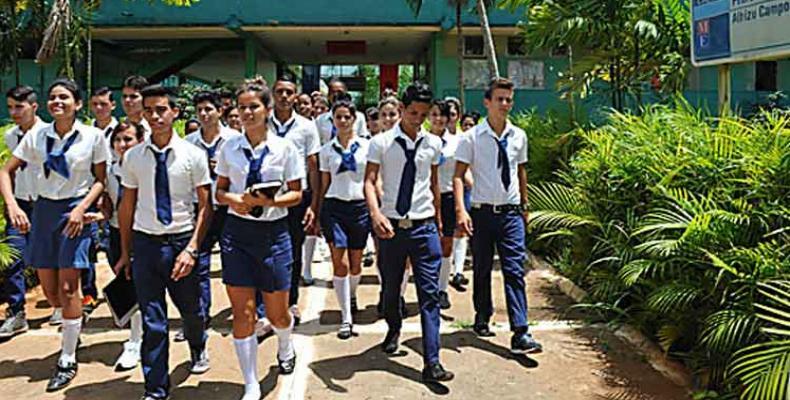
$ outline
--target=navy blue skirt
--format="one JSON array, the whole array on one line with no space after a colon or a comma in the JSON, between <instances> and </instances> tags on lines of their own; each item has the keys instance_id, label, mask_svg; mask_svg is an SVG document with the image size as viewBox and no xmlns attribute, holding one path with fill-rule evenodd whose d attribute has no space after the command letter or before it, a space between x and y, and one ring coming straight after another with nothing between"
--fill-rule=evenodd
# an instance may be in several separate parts
<instances>
[{"instance_id":1,"label":"navy blue skirt","mask_svg":"<svg viewBox=\"0 0 790 400\"><path fill-rule=\"evenodd\" d=\"M332 244L337 248L344 248L358 250L365 249L368 236L371 230L371 223L368 209L364 200L350 201L344 201L332 198L326 198L323 203L320 216L320 221L323 234L327 242Z\"/></svg>"},{"instance_id":2,"label":"navy blue skirt","mask_svg":"<svg viewBox=\"0 0 790 400\"><path fill-rule=\"evenodd\" d=\"M60 200L52 200L41 197L35 201L31 227L30 239L25 256L28 262L33 268L56 269L67 268L86 269L92 266L90 258L93 235L97 228L95 223L84 225L81 234L71 239L63 233L70 213L82 200L82 198L75 198Z\"/></svg>"},{"instance_id":3,"label":"navy blue skirt","mask_svg":"<svg viewBox=\"0 0 790 400\"><path fill-rule=\"evenodd\" d=\"M223 283L231 286L256 288L265 292L275 292L289 290L291 283L291 269L293 263L291 241L288 229L287 217L274 221L253 221L229 214L226 219L224 229L220 240Z\"/></svg>"}]
</instances>

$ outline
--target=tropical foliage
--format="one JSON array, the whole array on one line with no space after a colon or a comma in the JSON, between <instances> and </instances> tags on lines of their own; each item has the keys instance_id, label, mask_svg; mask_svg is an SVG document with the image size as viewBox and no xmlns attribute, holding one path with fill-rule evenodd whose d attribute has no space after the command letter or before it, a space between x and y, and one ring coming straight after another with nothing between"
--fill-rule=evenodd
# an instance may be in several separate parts
<instances>
[{"instance_id":1,"label":"tropical foliage","mask_svg":"<svg viewBox=\"0 0 790 400\"><path fill-rule=\"evenodd\" d=\"M786 399L790 364L790 119L781 114L766 114L754 121L730 116L712 119L680 102L676 107L650 106L639 116L613 113L607 125L579 133L583 146L574 156L567 171L558 173L555 181L531 186L532 212L530 226L541 240L552 244L554 263L591 294L587 306L606 319L628 321L654 337L666 352L684 360L697 375L701 387L718 396L738 395L745 399Z\"/></svg>"}]
</instances>

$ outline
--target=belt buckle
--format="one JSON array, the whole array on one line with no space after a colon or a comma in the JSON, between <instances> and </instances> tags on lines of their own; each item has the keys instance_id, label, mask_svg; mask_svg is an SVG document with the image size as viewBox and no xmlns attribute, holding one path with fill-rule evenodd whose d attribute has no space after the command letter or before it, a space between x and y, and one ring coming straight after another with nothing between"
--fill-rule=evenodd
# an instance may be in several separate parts
<instances>
[{"instance_id":1,"label":"belt buckle","mask_svg":"<svg viewBox=\"0 0 790 400\"><path fill-rule=\"evenodd\" d=\"M411 219L400 219L402 220L398 220L398 225L397 223L398 228L403 229L410 229L413 227L413 223Z\"/></svg>"},{"instance_id":2,"label":"belt buckle","mask_svg":"<svg viewBox=\"0 0 790 400\"><path fill-rule=\"evenodd\" d=\"M499 207L502 207L502 205L492 205L492 212L495 214L500 214L504 211Z\"/></svg>"}]
</instances>

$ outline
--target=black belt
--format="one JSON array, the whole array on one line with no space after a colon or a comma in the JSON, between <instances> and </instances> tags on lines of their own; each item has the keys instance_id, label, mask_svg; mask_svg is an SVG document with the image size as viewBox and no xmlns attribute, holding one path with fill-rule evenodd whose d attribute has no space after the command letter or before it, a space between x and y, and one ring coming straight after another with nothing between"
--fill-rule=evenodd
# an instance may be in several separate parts
<instances>
[{"instance_id":1,"label":"black belt","mask_svg":"<svg viewBox=\"0 0 790 400\"><path fill-rule=\"evenodd\" d=\"M191 230L185 232L172 234L168 234L156 235L146 233L139 231L134 231L135 234L140 235L148 240L158 242L164 244L171 244L186 239L190 239L193 235L193 231Z\"/></svg>"},{"instance_id":2,"label":"black belt","mask_svg":"<svg viewBox=\"0 0 790 400\"><path fill-rule=\"evenodd\" d=\"M418 219L397 219L389 218L390 221L394 229L400 229L405 230L432 223L434 223L434 217L428 217L430 218Z\"/></svg>"},{"instance_id":3,"label":"black belt","mask_svg":"<svg viewBox=\"0 0 790 400\"><path fill-rule=\"evenodd\" d=\"M472 203L472 209L475 210L487 211L496 214L518 213L522 213L523 209L521 205L507 204L499 205Z\"/></svg>"}]
</instances>

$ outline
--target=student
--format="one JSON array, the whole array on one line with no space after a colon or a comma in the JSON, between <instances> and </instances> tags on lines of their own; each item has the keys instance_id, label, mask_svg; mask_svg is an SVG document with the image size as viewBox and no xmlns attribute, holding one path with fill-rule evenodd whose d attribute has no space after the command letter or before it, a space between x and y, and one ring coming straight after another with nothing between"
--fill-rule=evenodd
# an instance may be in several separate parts
<instances>
[{"instance_id":1,"label":"student","mask_svg":"<svg viewBox=\"0 0 790 400\"><path fill-rule=\"evenodd\" d=\"M121 255L121 241L118 220L118 206L122 197L123 188L122 183L122 164L124 155L129 149L144 141L144 131L141 126L130 121L125 121L118 124L111 134L109 139L113 146L113 151L116 155L116 159L110 166L105 194L102 204L102 211L109 226L109 245L107 251L108 262L111 267L116 266ZM114 364L117 371L124 371L135 368L140 361L140 354L143 337L143 325L141 313L137 311L130 319L130 337L124 344L122 352Z\"/></svg>"},{"instance_id":2,"label":"student","mask_svg":"<svg viewBox=\"0 0 790 400\"><path fill-rule=\"evenodd\" d=\"M306 236L303 246L302 255L302 266L303 270L302 275L302 280L306 287L314 284L314 280L312 276L312 264L318 237L318 235L310 234ZM313 101L310 95L306 93L302 93L297 96L295 108L298 114L310 120L313 120Z\"/></svg>"},{"instance_id":3,"label":"student","mask_svg":"<svg viewBox=\"0 0 790 400\"><path fill-rule=\"evenodd\" d=\"M150 137L125 153L122 168L122 183L124 190L118 215L121 238L121 256L115 268L117 274L123 273L134 278L137 298L143 318L144 330L141 355L145 385L144 400L168 398L170 386L168 371L169 349L167 307L165 296L166 289L180 313L191 354L190 373L199 374L206 372L210 367L206 343L207 337L204 327L204 317L200 304L200 289L197 275L194 269L198 256L198 249L210 222L212 211L209 201L211 181L206 154L174 133L172 125L179 113L174 97L167 89L156 84L142 90L145 117L152 129ZM193 197L197 193L198 201L197 216L193 205Z\"/></svg>"},{"instance_id":4,"label":"student","mask_svg":"<svg viewBox=\"0 0 790 400\"><path fill-rule=\"evenodd\" d=\"M471 112L464 113L460 120L462 132L465 132L473 128L477 125L480 118L479 113L473 111Z\"/></svg>"},{"instance_id":5,"label":"student","mask_svg":"<svg viewBox=\"0 0 790 400\"><path fill-rule=\"evenodd\" d=\"M137 75L131 75L124 79L122 87L122 107L127 119L142 126L145 130L146 139L151 133L151 128L148 123L143 117L143 98L141 94L141 90L149 85L147 78Z\"/></svg>"},{"instance_id":6,"label":"student","mask_svg":"<svg viewBox=\"0 0 790 400\"><path fill-rule=\"evenodd\" d=\"M234 105L224 109L223 114L223 123L228 127L239 132L243 131L242 130L242 126L239 111L237 107Z\"/></svg>"},{"instance_id":7,"label":"student","mask_svg":"<svg viewBox=\"0 0 790 400\"><path fill-rule=\"evenodd\" d=\"M198 120L194 119L190 119L185 123L184 128L184 135L187 136L199 130L201 126L201 124Z\"/></svg>"},{"instance_id":8,"label":"student","mask_svg":"<svg viewBox=\"0 0 790 400\"><path fill-rule=\"evenodd\" d=\"M225 89L221 89L218 94L221 104L220 110L220 114L224 114L225 110L226 110L235 106L235 96L233 92L229 90Z\"/></svg>"},{"instance_id":9,"label":"student","mask_svg":"<svg viewBox=\"0 0 790 400\"><path fill-rule=\"evenodd\" d=\"M114 129L118 124L118 120L112 115L116 107L112 92L108 87L104 86L94 90L90 98L90 110L94 117L93 126L103 131L106 139L108 140Z\"/></svg>"},{"instance_id":10,"label":"student","mask_svg":"<svg viewBox=\"0 0 790 400\"><path fill-rule=\"evenodd\" d=\"M417 287L421 318L424 367L421 378L426 382L446 381L453 379L453 374L443 368L439 361L440 336L438 281L441 262L441 249L438 232L441 225L439 204L438 169L441 152L441 140L421 129L431 106L432 92L426 84L414 83L406 88L403 94L401 112L403 119L392 129L371 139L365 176L365 195L374 231L380 239L380 254L385 314L389 329L382 345L384 352L391 354L397 351L403 315L399 306L399 291L407 257L411 260ZM376 187L379 172L383 183L383 194L380 207Z\"/></svg>"},{"instance_id":11,"label":"student","mask_svg":"<svg viewBox=\"0 0 790 400\"><path fill-rule=\"evenodd\" d=\"M312 115L314 121L317 117L329 111L329 101L324 96L319 94L319 96L313 97L313 106Z\"/></svg>"},{"instance_id":12,"label":"student","mask_svg":"<svg viewBox=\"0 0 790 400\"><path fill-rule=\"evenodd\" d=\"M63 308L62 350L53 375L47 386L47 391L56 391L68 385L77 374L76 350L82 323L82 302L80 296L80 270L90 267L88 250L95 225L84 221L86 210L96 201L103 191L106 178L106 163L109 157L103 133L98 129L84 125L75 116L82 107L82 98L77 85L69 79L57 79L49 87L47 104L53 123L24 137L0 173L0 188L8 209L8 222L22 233L30 231L27 253L29 264L36 268L45 295L51 304L60 304ZM16 200L11 179L25 165L41 165L42 172L36 185L38 194L32 213L32 221Z\"/></svg>"},{"instance_id":13,"label":"student","mask_svg":"<svg viewBox=\"0 0 790 400\"><path fill-rule=\"evenodd\" d=\"M454 135L458 133L458 124L460 117L460 111L461 107L460 102L457 98L449 96L444 99L450 108L450 115L449 119L447 123L447 128L449 132Z\"/></svg>"},{"instance_id":14,"label":"student","mask_svg":"<svg viewBox=\"0 0 790 400\"><path fill-rule=\"evenodd\" d=\"M300 93L296 100L296 111L302 116L308 119L313 120L313 108L312 99L309 94L305 93Z\"/></svg>"},{"instance_id":15,"label":"student","mask_svg":"<svg viewBox=\"0 0 790 400\"><path fill-rule=\"evenodd\" d=\"M400 101L394 97L385 97L380 101L378 106L380 119L382 128L382 133L394 128L400 120L401 116L400 109Z\"/></svg>"},{"instance_id":16,"label":"student","mask_svg":"<svg viewBox=\"0 0 790 400\"><path fill-rule=\"evenodd\" d=\"M464 235L461 231L457 229L452 244L452 255L451 260L453 265L451 274L450 285L460 292L466 291L465 285L469 283L468 279L463 275L468 247L468 237ZM448 132L454 135L464 132L459 126L459 122L461 114L461 105L459 100L454 97L446 97L445 100L450 107L450 117L447 126ZM465 174L465 184L464 199L468 210L472 183L471 173ZM454 168L455 162L451 164L453 169L451 173L454 173ZM454 218L454 210L452 213Z\"/></svg>"},{"instance_id":17,"label":"student","mask_svg":"<svg viewBox=\"0 0 790 400\"><path fill-rule=\"evenodd\" d=\"M494 312L491 296L491 273L493 265L493 253L495 246L499 255L505 286L505 291L510 327L514 333L511 340L511 352L521 354L541 351L541 345L528 333L527 306L524 263L526 259L525 235L528 218L527 175L527 138L525 132L508 121L508 115L513 105L514 85L509 79L497 78L490 83L484 94L484 104L488 112L487 119L462 135L456 154L457 165L454 176L455 208L459 227L472 237L473 271L473 301L476 314L473 329L481 337L494 336L487 325ZM464 205L463 198L464 185L463 178L468 168L471 168L475 184L472 189L472 203L471 218Z\"/></svg>"},{"instance_id":18,"label":"student","mask_svg":"<svg viewBox=\"0 0 790 400\"><path fill-rule=\"evenodd\" d=\"M372 137L382 132L382 126L379 120L379 111L377 107L370 107L365 111L366 121L368 131Z\"/></svg>"},{"instance_id":19,"label":"student","mask_svg":"<svg viewBox=\"0 0 790 400\"><path fill-rule=\"evenodd\" d=\"M342 322L337 335L341 340L349 339L353 333L353 315L357 310L356 291L361 279L361 269L362 255L370 230L370 219L364 196L364 173L367 162L368 140L355 135L353 128L356 116L356 109L352 102L341 100L334 103L332 109L333 120L339 134L321 149L319 164L321 169L320 218L323 233L330 248L333 268L333 285L341 310Z\"/></svg>"},{"instance_id":20,"label":"student","mask_svg":"<svg viewBox=\"0 0 790 400\"><path fill-rule=\"evenodd\" d=\"M332 120L330 112L326 112L316 117L315 121L320 137L322 145L330 141L336 133ZM350 100L350 96L344 82L340 79L336 77L331 77L327 85L329 90L328 97L329 104L332 104L340 98ZM358 136L366 138L371 137L366 127L364 114L358 111L355 122L354 131Z\"/></svg>"},{"instance_id":21,"label":"student","mask_svg":"<svg viewBox=\"0 0 790 400\"><path fill-rule=\"evenodd\" d=\"M318 222L315 218L316 211L318 206L318 198L312 196L312 188L319 188L318 155L320 148L319 137L314 123L298 114L294 111L293 106L296 95L296 84L293 77L287 74L279 77L273 86L274 104L274 113L269 117L270 123L269 130L278 136L290 140L295 146L306 167L307 177L302 179L301 187L304 188L301 203L289 208L288 213L288 220L293 254L292 279L289 298L290 311L294 315L297 326L300 319L300 314L298 306L299 294L299 285L302 274L303 250L306 234L314 235L318 234Z\"/></svg>"},{"instance_id":22,"label":"student","mask_svg":"<svg viewBox=\"0 0 790 400\"><path fill-rule=\"evenodd\" d=\"M29 329L24 308L25 304L26 284L25 270L26 264L24 255L28 244L29 231L21 231L7 219L5 230L5 241L17 252L13 260L4 271L5 284L2 291L8 304L5 321L0 328L0 339L8 339ZM27 134L34 135L47 125L37 117L38 106L36 93L30 86L19 86L9 90L6 94L7 108L15 126L5 132L5 142L8 149L13 152ZM40 167L37 163L18 168L14 177L13 194L19 207L28 216L32 214L33 204L38 195L36 186L41 174ZM6 215L8 215L8 206L6 206Z\"/></svg>"},{"instance_id":23,"label":"student","mask_svg":"<svg viewBox=\"0 0 790 400\"><path fill-rule=\"evenodd\" d=\"M293 262L288 222L288 208L301 202L301 183L304 177L304 157L300 155L293 142L278 136L270 128L269 116L271 108L272 94L265 84L251 80L239 89L237 100L244 126L244 135L232 138L221 150L217 166L218 179L216 201L229 207L229 213L221 240L223 269L222 276L232 307L234 344L245 384L243 400L258 400L261 395L257 371L257 339L254 333L256 322L255 302L256 294L262 292L267 315L274 327L278 340L277 362L281 374L290 374L294 371L296 355L291 337L294 319L288 311L289 288L292 283L291 266ZM253 185L272 182L280 186L273 197L249 191Z\"/></svg>"}]
</instances>

